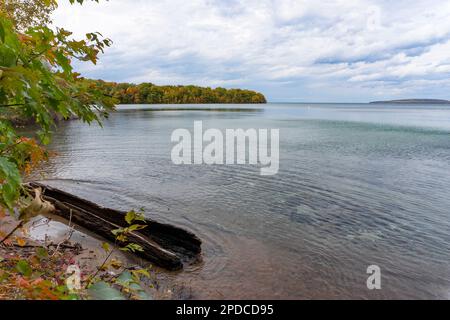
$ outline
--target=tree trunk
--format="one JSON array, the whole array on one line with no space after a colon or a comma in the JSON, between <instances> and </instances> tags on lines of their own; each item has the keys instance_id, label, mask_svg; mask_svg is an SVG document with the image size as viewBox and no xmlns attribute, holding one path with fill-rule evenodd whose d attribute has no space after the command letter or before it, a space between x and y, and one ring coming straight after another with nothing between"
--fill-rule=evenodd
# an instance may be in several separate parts
<instances>
[{"instance_id":1,"label":"tree trunk","mask_svg":"<svg viewBox=\"0 0 450 320\"><path fill-rule=\"evenodd\" d=\"M146 228L132 233L129 237L129 243L135 243L140 245L145 250L142 252L135 252L135 254L153 263L158 266L171 270L178 270L182 268L184 263L191 263L199 260L201 252L201 240L191 232L168 224L164 224L148 219L141 224L147 224ZM126 212L119 211L102 207L96 204L52 187L33 182L28 185L33 188L42 188L43 192L43 198L55 205L57 215L71 221L108 240L115 242L115 237L111 231L119 228L128 226L125 220Z\"/></svg>"}]
</instances>

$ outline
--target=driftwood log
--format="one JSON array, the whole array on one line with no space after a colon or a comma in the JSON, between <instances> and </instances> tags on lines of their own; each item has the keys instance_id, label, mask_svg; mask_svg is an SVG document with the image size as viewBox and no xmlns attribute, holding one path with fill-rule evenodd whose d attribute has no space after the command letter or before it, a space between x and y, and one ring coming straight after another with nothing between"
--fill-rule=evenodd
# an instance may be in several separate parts
<instances>
[{"instance_id":1,"label":"driftwood log","mask_svg":"<svg viewBox=\"0 0 450 320\"><path fill-rule=\"evenodd\" d=\"M201 240L194 234L186 230L167 224L160 223L146 218L145 224L148 226L141 230L133 232L129 237L129 242L138 244L145 250L142 252L136 252L137 255L159 266L169 270L178 270L183 268L183 264L195 262L199 259L201 252ZM128 227L125 218L126 212L111 209L102 207L92 202L80 198L63 191L40 183L33 182L28 184L32 188L41 188L43 199L49 201L55 206L56 210L55 214L80 226L108 240L115 241L115 237L111 231L120 227Z\"/></svg>"}]
</instances>

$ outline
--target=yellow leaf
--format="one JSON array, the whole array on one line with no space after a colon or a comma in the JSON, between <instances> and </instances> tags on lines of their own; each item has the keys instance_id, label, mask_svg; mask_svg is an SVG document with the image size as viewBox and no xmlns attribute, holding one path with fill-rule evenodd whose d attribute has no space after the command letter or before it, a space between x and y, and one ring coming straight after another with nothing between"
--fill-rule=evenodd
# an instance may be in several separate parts
<instances>
[{"instance_id":1,"label":"yellow leaf","mask_svg":"<svg viewBox=\"0 0 450 320\"><path fill-rule=\"evenodd\" d=\"M16 240L18 245L21 247L24 247L26 244L27 243L26 240L25 240L21 238L17 238Z\"/></svg>"},{"instance_id":2,"label":"yellow leaf","mask_svg":"<svg viewBox=\"0 0 450 320\"><path fill-rule=\"evenodd\" d=\"M109 244L105 242L103 243L102 244L102 248L107 252L111 251L110 250Z\"/></svg>"},{"instance_id":3,"label":"yellow leaf","mask_svg":"<svg viewBox=\"0 0 450 320\"><path fill-rule=\"evenodd\" d=\"M111 267L112 267L117 270L118 268L119 270L122 266L122 264L119 260L115 259L112 259L111 264L110 262Z\"/></svg>"}]
</instances>

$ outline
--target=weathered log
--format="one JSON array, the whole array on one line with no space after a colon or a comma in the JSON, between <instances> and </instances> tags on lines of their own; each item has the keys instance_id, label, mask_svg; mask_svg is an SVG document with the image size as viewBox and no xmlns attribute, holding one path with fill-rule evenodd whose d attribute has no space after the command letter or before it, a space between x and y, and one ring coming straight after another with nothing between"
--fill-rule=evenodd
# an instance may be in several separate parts
<instances>
[{"instance_id":1,"label":"weathered log","mask_svg":"<svg viewBox=\"0 0 450 320\"><path fill-rule=\"evenodd\" d=\"M144 252L135 252L141 257L157 265L170 270L176 270L182 268L184 263L194 261L199 258L201 251L201 240L191 232L168 224L164 224L148 219L145 220L146 228L135 232L129 237L129 241L138 244L143 247ZM81 226L109 240L114 241L114 236L111 232L112 230L127 226L125 219L126 212L105 208L87 200L82 199L68 193L49 186L34 182L29 184L33 188L42 187L44 199L54 204L57 210L56 214Z\"/></svg>"}]
</instances>

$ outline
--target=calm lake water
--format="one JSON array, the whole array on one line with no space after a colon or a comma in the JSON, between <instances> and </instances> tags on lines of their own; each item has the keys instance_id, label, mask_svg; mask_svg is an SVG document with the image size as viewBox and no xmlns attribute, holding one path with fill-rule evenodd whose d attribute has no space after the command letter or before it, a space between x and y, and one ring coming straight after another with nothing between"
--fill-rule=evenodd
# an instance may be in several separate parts
<instances>
[{"instance_id":1,"label":"calm lake water","mask_svg":"<svg viewBox=\"0 0 450 320\"><path fill-rule=\"evenodd\" d=\"M203 241L203 262L179 273L163 275L171 281L189 288L194 298L286 298L290 299L345 298L450 298L450 108L445 106L408 106L345 104L270 104L253 106L195 106L123 106L106 121L103 130L97 126L88 127L76 121L64 122L55 134L51 148L57 152L46 171L46 180L51 184L110 207L124 210L143 207L150 217L182 226L196 232ZM280 128L280 170L276 176L259 176L259 167L244 165L222 166L177 166L171 163L171 132L178 128L186 128L192 131L194 120L203 120L204 128ZM382 289L371 291L366 288L367 266L377 264L382 271ZM198 108L239 108L235 111L203 111ZM154 108L173 108L196 109L164 111Z\"/></svg>"}]
</instances>

